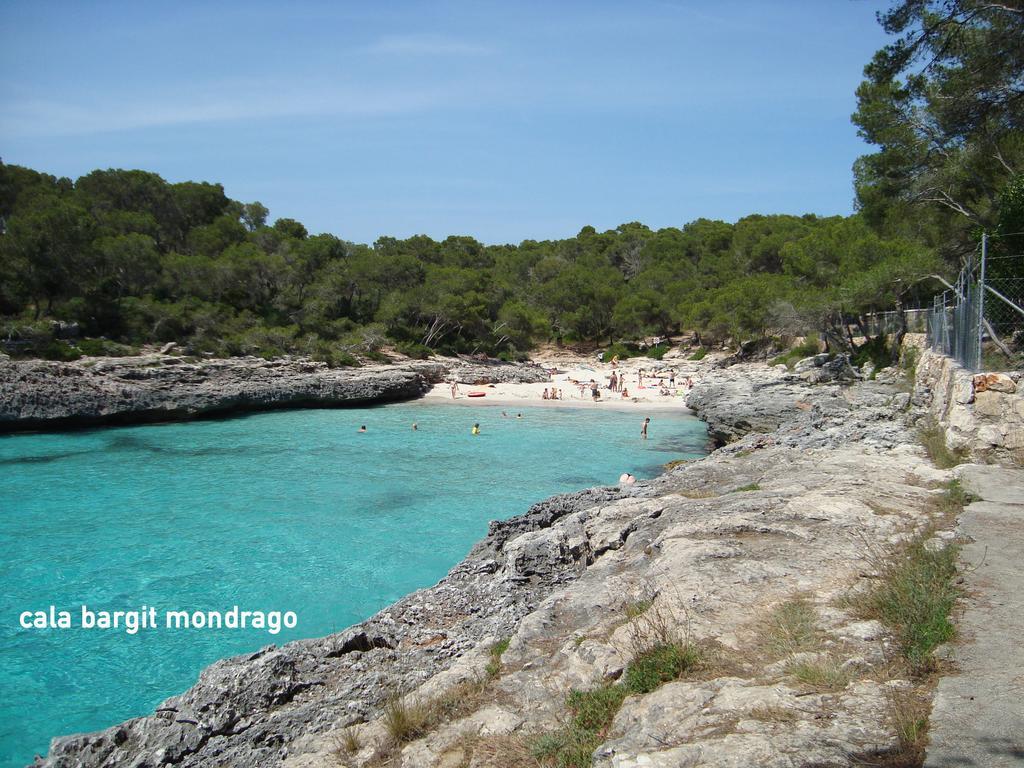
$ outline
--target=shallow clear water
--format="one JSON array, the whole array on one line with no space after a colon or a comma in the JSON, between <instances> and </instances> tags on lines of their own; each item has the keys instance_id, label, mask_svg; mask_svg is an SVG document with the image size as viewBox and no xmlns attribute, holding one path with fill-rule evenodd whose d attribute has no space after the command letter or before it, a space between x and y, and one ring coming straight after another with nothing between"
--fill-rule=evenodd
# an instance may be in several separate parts
<instances>
[{"instance_id":1,"label":"shallow clear water","mask_svg":"<svg viewBox=\"0 0 1024 768\"><path fill-rule=\"evenodd\" d=\"M192 685L202 667L219 658L294 639L323 635L363 619L412 590L435 583L486 533L488 521L524 512L529 505L552 494L599 484L614 484L623 471L650 478L667 460L703 455L707 432L699 421L682 413L653 412L649 441L638 439L642 413L546 408L523 409L523 419L502 419L500 408L415 403L367 409L283 411L226 420L0 438L0 719L0 766L23 765L47 749L51 736L101 728L151 711L161 700ZM298 627L271 636L264 630L102 630L78 629L80 605L103 610L166 609L296 611ZM18 614L51 606L73 612L73 629L21 629ZM474 421L482 425L479 437L469 434Z\"/></svg>"}]
</instances>

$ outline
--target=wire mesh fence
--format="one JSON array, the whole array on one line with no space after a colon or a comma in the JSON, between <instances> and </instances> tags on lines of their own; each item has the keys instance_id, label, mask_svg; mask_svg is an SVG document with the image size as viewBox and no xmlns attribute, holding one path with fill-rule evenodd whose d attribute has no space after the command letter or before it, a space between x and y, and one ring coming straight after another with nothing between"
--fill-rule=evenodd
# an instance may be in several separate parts
<instances>
[{"instance_id":1,"label":"wire mesh fence","mask_svg":"<svg viewBox=\"0 0 1024 768\"><path fill-rule=\"evenodd\" d=\"M896 333L905 327L906 331L912 333L926 333L931 309L926 308L922 309L908 309L901 311L889 311L872 313L864 317L864 329L868 335L873 336L887 335Z\"/></svg>"},{"instance_id":2,"label":"wire mesh fence","mask_svg":"<svg viewBox=\"0 0 1024 768\"><path fill-rule=\"evenodd\" d=\"M971 371L1008 367L1024 347L1024 255L990 251L991 240L986 236L976 252L960 273L955 284L948 290L934 297L927 323L928 343L932 349L955 359Z\"/></svg>"}]
</instances>

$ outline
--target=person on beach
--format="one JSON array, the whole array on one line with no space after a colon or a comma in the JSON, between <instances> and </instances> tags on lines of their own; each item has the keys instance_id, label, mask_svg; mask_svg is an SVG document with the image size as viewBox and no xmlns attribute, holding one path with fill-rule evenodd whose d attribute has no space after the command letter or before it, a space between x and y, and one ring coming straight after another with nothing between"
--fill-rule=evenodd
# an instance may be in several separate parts
<instances>
[{"instance_id":1,"label":"person on beach","mask_svg":"<svg viewBox=\"0 0 1024 768\"><path fill-rule=\"evenodd\" d=\"M591 392L593 401L599 401L601 397L599 388L596 383L592 383Z\"/></svg>"},{"instance_id":2,"label":"person on beach","mask_svg":"<svg viewBox=\"0 0 1024 768\"><path fill-rule=\"evenodd\" d=\"M623 388L625 389L622 389L621 398L623 399L627 399L629 398L629 394L628 389Z\"/></svg>"},{"instance_id":3,"label":"person on beach","mask_svg":"<svg viewBox=\"0 0 1024 768\"><path fill-rule=\"evenodd\" d=\"M365 425L363 425L356 431L359 433L366 433L367 429Z\"/></svg>"},{"instance_id":4,"label":"person on beach","mask_svg":"<svg viewBox=\"0 0 1024 768\"><path fill-rule=\"evenodd\" d=\"M650 420L648 416L644 421L642 425L641 434L642 439L646 440L648 437L648 427Z\"/></svg>"},{"instance_id":5,"label":"person on beach","mask_svg":"<svg viewBox=\"0 0 1024 768\"><path fill-rule=\"evenodd\" d=\"M480 434L480 430L479 425L478 423L475 423L472 429L471 434L475 436Z\"/></svg>"},{"instance_id":6,"label":"person on beach","mask_svg":"<svg viewBox=\"0 0 1024 768\"><path fill-rule=\"evenodd\" d=\"M673 368L670 372L669 377L669 386L674 388L675 384L675 371Z\"/></svg>"},{"instance_id":7,"label":"person on beach","mask_svg":"<svg viewBox=\"0 0 1024 768\"><path fill-rule=\"evenodd\" d=\"M457 380L453 379L450 386L451 394L452 399L456 399L456 396L459 391Z\"/></svg>"},{"instance_id":8,"label":"person on beach","mask_svg":"<svg viewBox=\"0 0 1024 768\"><path fill-rule=\"evenodd\" d=\"M544 388L542 396L542 400L546 400L550 399L549 397L549 393L548 388Z\"/></svg>"},{"instance_id":9,"label":"person on beach","mask_svg":"<svg viewBox=\"0 0 1024 768\"><path fill-rule=\"evenodd\" d=\"M617 391L618 381L617 374L613 371L610 377L609 384L609 389L613 392Z\"/></svg>"}]
</instances>

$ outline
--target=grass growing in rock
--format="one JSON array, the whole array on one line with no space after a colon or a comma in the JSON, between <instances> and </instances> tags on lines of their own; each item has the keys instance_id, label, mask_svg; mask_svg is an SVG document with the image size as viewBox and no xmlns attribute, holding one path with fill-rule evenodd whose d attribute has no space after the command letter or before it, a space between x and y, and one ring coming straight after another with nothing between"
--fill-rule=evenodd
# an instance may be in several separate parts
<instances>
[{"instance_id":1,"label":"grass growing in rock","mask_svg":"<svg viewBox=\"0 0 1024 768\"><path fill-rule=\"evenodd\" d=\"M799 596L786 601L775 608L763 624L764 638L770 650L781 657L817 647L819 638L816 625L818 613L806 598Z\"/></svg>"},{"instance_id":2,"label":"grass growing in rock","mask_svg":"<svg viewBox=\"0 0 1024 768\"><path fill-rule=\"evenodd\" d=\"M431 711L426 703L409 701L404 698L396 697L388 702L384 707L382 720L389 738L396 745L405 744L425 734L429 729L431 719Z\"/></svg>"},{"instance_id":3,"label":"grass growing in rock","mask_svg":"<svg viewBox=\"0 0 1024 768\"><path fill-rule=\"evenodd\" d=\"M695 668L701 661L701 652L693 645L681 643L665 643L652 647L634 657L626 672L625 687L632 693L650 693L665 683L680 678L688 671Z\"/></svg>"},{"instance_id":4,"label":"grass growing in rock","mask_svg":"<svg viewBox=\"0 0 1024 768\"><path fill-rule=\"evenodd\" d=\"M544 765L562 768L586 768L591 765L592 752L605 740L609 728L627 695L650 693L665 683L685 677L687 673L700 667L703 660L702 650L687 640L678 639L674 632L675 623L671 615L659 608L653 608L650 600L626 605L626 612L632 622L631 640L633 656L619 682L610 682L586 691L572 690L565 701L570 717L562 728L539 736L533 743L533 756Z\"/></svg>"},{"instance_id":5,"label":"grass growing in rock","mask_svg":"<svg viewBox=\"0 0 1024 768\"><path fill-rule=\"evenodd\" d=\"M510 638L503 638L489 648L490 658L487 664L485 670L489 678L494 679L498 678L501 673L501 660L502 656L509 646L510 642Z\"/></svg>"},{"instance_id":6,"label":"grass growing in rock","mask_svg":"<svg viewBox=\"0 0 1024 768\"><path fill-rule=\"evenodd\" d=\"M959 449L955 450L948 449L943 428L937 422L931 421L920 428L918 432L918 439L932 462L937 468L947 469L957 466L966 459L967 453Z\"/></svg>"},{"instance_id":7,"label":"grass growing in rock","mask_svg":"<svg viewBox=\"0 0 1024 768\"><path fill-rule=\"evenodd\" d=\"M796 661L787 666L787 671L797 680L808 687L821 691L836 691L844 689L849 683L852 675L835 659L829 656L813 659Z\"/></svg>"},{"instance_id":8,"label":"grass growing in rock","mask_svg":"<svg viewBox=\"0 0 1024 768\"><path fill-rule=\"evenodd\" d=\"M958 593L955 583L958 548L952 544L941 547L933 545L932 530L928 529L907 542L872 556L871 563L878 574L878 581L871 589L854 597L854 605L864 617L877 619L892 629L898 642L900 651L913 674L922 675L934 670L935 661L931 651L954 637L954 628L950 618Z\"/></svg>"},{"instance_id":9,"label":"grass growing in rock","mask_svg":"<svg viewBox=\"0 0 1024 768\"><path fill-rule=\"evenodd\" d=\"M758 483L751 483L734 489L734 492L746 492L757 491L762 490Z\"/></svg>"},{"instance_id":10,"label":"grass growing in rock","mask_svg":"<svg viewBox=\"0 0 1024 768\"><path fill-rule=\"evenodd\" d=\"M652 601L648 599L644 599L633 602L628 602L624 605L623 610L627 620L631 621L643 615L652 605Z\"/></svg>"},{"instance_id":11,"label":"grass growing in rock","mask_svg":"<svg viewBox=\"0 0 1024 768\"><path fill-rule=\"evenodd\" d=\"M899 744L899 752L894 757L901 760L903 765L916 767L923 764L929 723L930 701L917 695L912 691L904 691L894 690L889 693L890 713L891 719L896 731Z\"/></svg>"},{"instance_id":12,"label":"grass growing in rock","mask_svg":"<svg viewBox=\"0 0 1024 768\"><path fill-rule=\"evenodd\" d=\"M350 725L343 730L340 736L334 738L335 748L333 752L338 761L343 765L347 765L349 757L357 753L362 746L360 737L358 727L354 725Z\"/></svg>"},{"instance_id":13,"label":"grass growing in rock","mask_svg":"<svg viewBox=\"0 0 1024 768\"><path fill-rule=\"evenodd\" d=\"M533 755L545 765L552 765L561 768L586 768L590 766L593 752L605 740L608 730L627 695L650 693L665 683L680 678L700 663L701 657L700 650L691 645L678 643L652 647L632 660L620 683L608 683L588 691L572 690L565 701L571 717L562 728L538 737L534 743Z\"/></svg>"},{"instance_id":14,"label":"grass growing in rock","mask_svg":"<svg viewBox=\"0 0 1024 768\"><path fill-rule=\"evenodd\" d=\"M955 479L945 484L944 492L931 501L932 510L942 522L951 526L955 523L955 519L967 505L978 499L962 486L959 480Z\"/></svg>"},{"instance_id":15,"label":"grass growing in rock","mask_svg":"<svg viewBox=\"0 0 1024 768\"><path fill-rule=\"evenodd\" d=\"M387 765L401 747L428 734L439 725L465 716L477 710L482 704L492 678L488 676L482 676L457 685L435 698L417 700L410 697L394 697L384 706L382 720L387 736L386 742L379 745L375 755L368 765L376 766Z\"/></svg>"}]
</instances>

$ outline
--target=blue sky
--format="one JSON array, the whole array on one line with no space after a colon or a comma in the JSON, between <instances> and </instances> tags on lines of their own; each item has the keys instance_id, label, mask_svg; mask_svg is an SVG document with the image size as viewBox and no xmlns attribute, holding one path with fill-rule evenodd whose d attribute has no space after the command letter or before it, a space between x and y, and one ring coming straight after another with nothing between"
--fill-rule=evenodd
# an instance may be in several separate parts
<instances>
[{"instance_id":1,"label":"blue sky","mask_svg":"<svg viewBox=\"0 0 1024 768\"><path fill-rule=\"evenodd\" d=\"M849 120L863 67L886 39L873 17L883 0L632 0L628 2L304 2L65 2L0 0L0 158L72 179L97 168L144 168L171 180L219 181L234 200L264 202L273 217L296 217L313 232L330 232L361 243L381 236L470 234L490 243L573 236L585 224L604 230L635 219L658 229L704 217L734 220L749 213L851 213L853 159L867 151Z\"/></svg>"}]
</instances>

